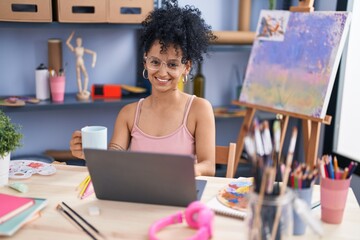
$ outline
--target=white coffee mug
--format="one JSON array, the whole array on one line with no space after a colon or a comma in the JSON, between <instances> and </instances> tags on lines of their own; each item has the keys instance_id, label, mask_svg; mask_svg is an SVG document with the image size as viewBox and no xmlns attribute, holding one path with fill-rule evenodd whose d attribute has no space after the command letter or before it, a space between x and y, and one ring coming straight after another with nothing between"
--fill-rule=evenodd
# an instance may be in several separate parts
<instances>
[{"instance_id":1,"label":"white coffee mug","mask_svg":"<svg viewBox=\"0 0 360 240\"><path fill-rule=\"evenodd\" d=\"M103 126L86 126L81 129L82 137L82 145L83 149L87 148L96 149L107 149L107 128Z\"/></svg>"}]
</instances>

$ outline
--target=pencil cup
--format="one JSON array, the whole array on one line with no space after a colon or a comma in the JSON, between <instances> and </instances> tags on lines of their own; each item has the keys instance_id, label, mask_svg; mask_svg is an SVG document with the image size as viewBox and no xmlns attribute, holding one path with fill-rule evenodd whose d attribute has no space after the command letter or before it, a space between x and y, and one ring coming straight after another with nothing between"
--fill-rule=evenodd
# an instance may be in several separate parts
<instances>
[{"instance_id":1,"label":"pencil cup","mask_svg":"<svg viewBox=\"0 0 360 240\"><path fill-rule=\"evenodd\" d=\"M321 220L327 223L336 224L341 224L342 220L347 198L348 190L350 185L351 177L347 179L337 179L321 178L320 187Z\"/></svg>"},{"instance_id":2,"label":"pencil cup","mask_svg":"<svg viewBox=\"0 0 360 240\"><path fill-rule=\"evenodd\" d=\"M276 240L289 238L293 232L293 211L292 202L294 198L294 195L292 191L288 191L282 196L265 195L262 199L258 194L254 193L249 194L250 198L249 203L249 213L247 217L248 227L248 239L252 240L265 239L276 239Z\"/></svg>"},{"instance_id":3,"label":"pencil cup","mask_svg":"<svg viewBox=\"0 0 360 240\"><path fill-rule=\"evenodd\" d=\"M309 188L297 189L293 189L294 193L296 197L303 200L307 205L310 209L312 196L313 188L311 187ZM293 223L294 225L293 230L293 234L296 235L302 235L305 233L306 227L306 223L304 223L300 217L294 209L294 213L293 215L294 219Z\"/></svg>"},{"instance_id":4,"label":"pencil cup","mask_svg":"<svg viewBox=\"0 0 360 240\"><path fill-rule=\"evenodd\" d=\"M107 128L103 126L86 126L81 129L82 139L82 146L85 150L85 148L98 149L107 149Z\"/></svg>"},{"instance_id":5,"label":"pencil cup","mask_svg":"<svg viewBox=\"0 0 360 240\"><path fill-rule=\"evenodd\" d=\"M65 87L65 76L57 76L55 77L50 77L50 86L52 101L55 102L62 102L64 101Z\"/></svg>"},{"instance_id":6,"label":"pencil cup","mask_svg":"<svg viewBox=\"0 0 360 240\"><path fill-rule=\"evenodd\" d=\"M9 174L10 157L10 153L4 156L5 157L0 157L0 187L4 186L8 184Z\"/></svg>"}]
</instances>

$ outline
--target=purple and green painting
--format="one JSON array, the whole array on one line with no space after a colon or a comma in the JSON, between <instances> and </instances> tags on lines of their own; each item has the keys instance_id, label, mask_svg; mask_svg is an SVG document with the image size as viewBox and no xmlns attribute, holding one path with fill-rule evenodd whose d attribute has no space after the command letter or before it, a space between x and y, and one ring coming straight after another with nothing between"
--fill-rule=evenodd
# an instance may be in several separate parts
<instances>
[{"instance_id":1,"label":"purple and green painting","mask_svg":"<svg viewBox=\"0 0 360 240\"><path fill-rule=\"evenodd\" d=\"M260 16L256 36L252 49L239 101L285 111L315 118L324 118L325 116L336 73L349 27L350 13L346 12L324 12L302 13L283 11L262 10Z\"/></svg>"}]
</instances>

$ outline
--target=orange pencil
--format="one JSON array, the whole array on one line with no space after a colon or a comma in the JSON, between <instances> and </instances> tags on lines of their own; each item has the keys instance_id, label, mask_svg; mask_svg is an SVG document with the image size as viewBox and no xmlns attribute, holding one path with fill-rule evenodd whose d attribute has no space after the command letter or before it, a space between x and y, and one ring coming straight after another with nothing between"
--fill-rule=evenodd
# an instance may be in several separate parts
<instances>
[{"instance_id":1,"label":"orange pencil","mask_svg":"<svg viewBox=\"0 0 360 240\"><path fill-rule=\"evenodd\" d=\"M346 179L348 174L349 169L348 168L347 166L344 170L343 174L341 179Z\"/></svg>"},{"instance_id":2,"label":"orange pencil","mask_svg":"<svg viewBox=\"0 0 360 240\"><path fill-rule=\"evenodd\" d=\"M335 179L337 179L337 173L339 172L338 161L336 156L334 156L334 165Z\"/></svg>"}]
</instances>

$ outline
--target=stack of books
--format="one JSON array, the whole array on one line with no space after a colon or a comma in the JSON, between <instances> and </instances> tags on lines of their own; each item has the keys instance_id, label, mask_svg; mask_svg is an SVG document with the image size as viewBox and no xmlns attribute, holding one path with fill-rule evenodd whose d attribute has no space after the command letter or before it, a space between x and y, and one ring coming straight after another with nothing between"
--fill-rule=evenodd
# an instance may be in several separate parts
<instances>
[{"instance_id":1,"label":"stack of books","mask_svg":"<svg viewBox=\"0 0 360 240\"><path fill-rule=\"evenodd\" d=\"M40 212L47 204L47 200L42 198L28 198L22 197L6 194L0 193L0 236L10 236L12 235L25 224L30 221L31 221L40 216Z\"/></svg>"}]
</instances>

